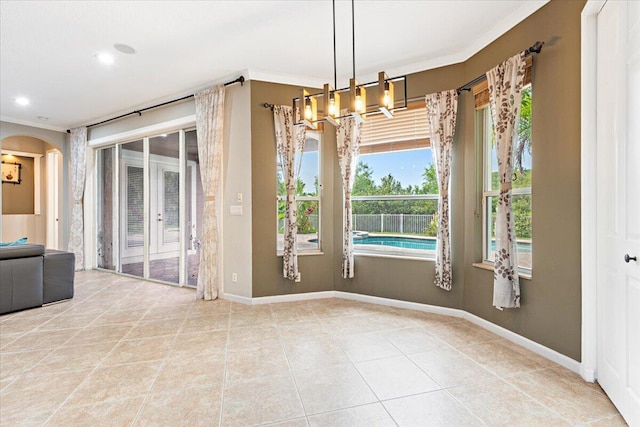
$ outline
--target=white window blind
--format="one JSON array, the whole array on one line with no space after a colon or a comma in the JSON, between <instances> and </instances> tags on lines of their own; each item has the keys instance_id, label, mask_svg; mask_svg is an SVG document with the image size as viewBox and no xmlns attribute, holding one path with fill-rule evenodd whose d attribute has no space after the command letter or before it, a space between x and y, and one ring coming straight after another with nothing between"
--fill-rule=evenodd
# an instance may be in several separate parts
<instances>
[{"instance_id":1,"label":"white window blind","mask_svg":"<svg viewBox=\"0 0 640 427\"><path fill-rule=\"evenodd\" d=\"M127 219L126 242L128 248L143 246L144 215L143 214L144 210L143 201L143 167L127 166L127 193L126 197L127 203Z\"/></svg>"},{"instance_id":2,"label":"white window blind","mask_svg":"<svg viewBox=\"0 0 640 427\"><path fill-rule=\"evenodd\" d=\"M429 128L426 110L423 106L400 111L396 111L392 120L382 114L373 116L368 116L362 127L362 132L360 154L367 154L423 148L427 148L430 146L429 139Z\"/></svg>"}]
</instances>

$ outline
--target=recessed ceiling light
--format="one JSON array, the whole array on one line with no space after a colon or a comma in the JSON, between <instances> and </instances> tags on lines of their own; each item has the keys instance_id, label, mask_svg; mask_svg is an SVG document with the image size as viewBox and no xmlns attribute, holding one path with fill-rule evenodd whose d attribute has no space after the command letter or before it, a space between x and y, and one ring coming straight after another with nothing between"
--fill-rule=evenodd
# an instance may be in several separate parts
<instances>
[{"instance_id":1,"label":"recessed ceiling light","mask_svg":"<svg viewBox=\"0 0 640 427\"><path fill-rule=\"evenodd\" d=\"M16 103L22 106L24 106L29 105L30 101L25 97L17 97L15 100Z\"/></svg>"},{"instance_id":2,"label":"recessed ceiling light","mask_svg":"<svg viewBox=\"0 0 640 427\"><path fill-rule=\"evenodd\" d=\"M103 52L98 54L97 53L96 58L102 63L108 65L112 64L114 61L113 55Z\"/></svg>"},{"instance_id":3,"label":"recessed ceiling light","mask_svg":"<svg viewBox=\"0 0 640 427\"><path fill-rule=\"evenodd\" d=\"M43 116L38 116L37 118L44 121L46 121L50 118Z\"/></svg>"},{"instance_id":4,"label":"recessed ceiling light","mask_svg":"<svg viewBox=\"0 0 640 427\"><path fill-rule=\"evenodd\" d=\"M116 50L122 53L127 54L135 54L136 50L132 47L128 45L119 43L117 43L112 46L116 49Z\"/></svg>"}]
</instances>

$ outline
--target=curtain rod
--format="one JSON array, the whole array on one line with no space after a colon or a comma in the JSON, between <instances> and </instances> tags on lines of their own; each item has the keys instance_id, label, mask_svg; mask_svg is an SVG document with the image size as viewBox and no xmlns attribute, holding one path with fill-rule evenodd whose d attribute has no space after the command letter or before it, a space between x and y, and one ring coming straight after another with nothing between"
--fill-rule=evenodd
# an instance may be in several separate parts
<instances>
[{"instance_id":1,"label":"curtain rod","mask_svg":"<svg viewBox=\"0 0 640 427\"><path fill-rule=\"evenodd\" d=\"M473 86L482 81L486 78L486 73L468 82L462 86L456 89L457 93L459 94L463 91L470 91ZM533 54L539 54L545 42L537 41L530 47L525 51L525 57Z\"/></svg>"},{"instance_id":2,"label":"curtain rod","mask_svg":"<svg viewBox=\"0 0 640 427\"><path fill-rule=\"evenodd\" d=\"M264 108L273 110L275 105L273 104L268 103L264 102L265 103L259 104Z\"/></svg>"},{"instance_id":3,"label":"curtain rod","mask_svg":"<svg viewBox=\"0 0 640 427\"><path fill-rule=\"evenodd\" d=\"M132 115L137 114L141 116L143 112L170 104L186 100L191 98L196 95L192 94L183 97L162 103L148 107L128 113L112 118L99 122L87 125L85 126L88 128L96 126L113 121ZM224 83L224 86L228 86L239 82L242 86L245 81L244 75L243 77L242 75L235 80ZM70 134L70 129L67 129L66 132Z\"/></svg>"}]
</instances>

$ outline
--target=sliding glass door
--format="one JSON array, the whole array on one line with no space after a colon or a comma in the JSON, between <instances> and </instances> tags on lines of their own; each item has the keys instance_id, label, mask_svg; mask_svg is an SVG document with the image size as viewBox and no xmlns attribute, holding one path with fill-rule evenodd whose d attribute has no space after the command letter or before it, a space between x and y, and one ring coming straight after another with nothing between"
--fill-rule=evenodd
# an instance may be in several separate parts
<instances>
[{"instance_id":1,"label":"sliding glass door","mask_svg":"<svg viewBox=\"0 0 640 427\"><path fill-rule=\"evenodd\" d=\"M199 192L199 164L197 160L197 143L194 132L180 130L172 133L157 135L99 150L97 164L100 178L98 186L99 201L98 216L98 266L133 276L181 285L196 285L199 259L198 246L198 209L203 204ZM195 144L195 157L187 147L187 133L191 144Z\"/></svg>"}]
</instances>

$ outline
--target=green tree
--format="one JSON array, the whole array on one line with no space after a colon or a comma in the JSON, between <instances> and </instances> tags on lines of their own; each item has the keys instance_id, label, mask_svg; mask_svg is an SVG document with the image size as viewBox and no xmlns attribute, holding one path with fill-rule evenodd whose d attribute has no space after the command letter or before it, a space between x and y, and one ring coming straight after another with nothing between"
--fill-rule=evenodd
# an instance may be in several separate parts
<instances>
[{"instance_id":1,"label":"green tree","mask_svg":"<svg viewBox=\"0 0 640 427\"><path fill-rule=\"evenodd\" d=\"M518 137L514 149L515 165L515 170L522 172L523 170L523 160L525 152L531 154L532 140L532 126L531 122L532 108L532 94L531 85L522 90L521 94L522 96L520 113L518 131Z\"/></svg>"},{"instance_id":2,"label":"green tree","mask_svg":"<svg viewBox=\"0 0 640 427\"><path fill-rule=\"evenodd\" d=\"M376 194L377 190L375 182L373 179L373 171L368 164L361 161L359 161L356 168L356 172L352 194L359 196L372 195Z\"/></svg>"},{"instance_id":3,"label":"green tree","mask_svg":"<svg viewBox=\"0 0 640 427\"><path fill-rule=\"evenodd\" d=\"M435 164L432 163L430 166L426 167L424 172L422 175L423 179L422 186L422 194L439 194Z\"/></svg>"}]
</instances>

